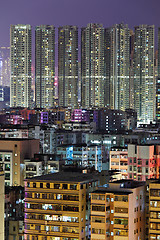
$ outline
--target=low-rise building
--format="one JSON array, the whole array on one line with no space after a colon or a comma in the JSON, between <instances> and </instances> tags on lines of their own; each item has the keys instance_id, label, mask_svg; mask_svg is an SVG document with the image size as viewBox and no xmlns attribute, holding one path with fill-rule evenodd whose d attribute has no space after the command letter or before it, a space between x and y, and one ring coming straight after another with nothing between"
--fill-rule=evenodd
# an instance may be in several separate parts
<instances>
[{"instance_id":1,"label":"low-rise building","mask_svg":"<svg viewBox=\"0 0 160 240\"><path fill-rule=\"evenodd\" d=\"M96 132L96 123L92 122L91 123L85 122L65 122L62 126L63 129L67 131L77 131L92 132Z\"/></svg>"},{"instance_id":2,"label":"low-rise building","mask_svg":"<svg viewBox=\"0 0 160 240\"><path fill-rule=\"evenodd\" d=\"M36 176L40 176L42 175L44 171L43 162L38 159L25 159L24 162L25 165L24 170L24 179L29 178Z\"/></svg>"},{"instance_id":3,"label":"low-rise building","mask_svg":"<svg viewBox=\"0 0 160 240\"><path fill-rule=\"evenodd\" d=\"M128 147L128 178L136 180L145 181L148 179L152 179L159 178L160 155L160 145L143 145L129 144Z\"/></svg>"},{"instance_id":4,"label":"low-rise building","mask_svg":"<svg viewBox=\"0 0 160 240\"><path fill-rule=\"evenodd\" d=\"M114 147L116 148L111 148L110 155L110 170L117 170L121 171L123 180L128 178L128 150L126 148Z\"/></svg>"},{"instance_id":5,"label":"low-rise building","mask_svg":"<svg viewBox=\"0 0 160 240\"><path fill-rule=\"evenodd\" d=\"M102 171L102 154L101 145L91 144L90 145L84 144L77 144L73 145L59 145L57 148L57 154L60 158L60 159L65 161L67 165L68 164L76 164L80 166L87 167L94 167L98 172Z\"/></svg>"},{"instance_id":6,"label":"low-rise building","mask_svg":"<svg viewBox=\"0 0 160 240\"><path fill-rule=\"evenodd\" d=\"M40 143L40 149L41 153L48 154L53 154L55 150L55 142L56 138L55 131L56 126L54 125L36 125L38 126L33 126L33 127L29 129L29 136L30 138L39 139Z\"/></svg>"}]
</instances>

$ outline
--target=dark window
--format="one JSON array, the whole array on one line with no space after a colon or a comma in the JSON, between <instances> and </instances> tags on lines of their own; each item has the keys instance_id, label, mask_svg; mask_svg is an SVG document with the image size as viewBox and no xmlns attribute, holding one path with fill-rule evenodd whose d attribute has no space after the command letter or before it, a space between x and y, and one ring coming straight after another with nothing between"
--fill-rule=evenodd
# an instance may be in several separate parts
<instances>
[{"instance_id":1,"label":"dark window","mask_svg":"<svg viewBox=\"0 0 160 240\"><path fill-rule=\"evenodd\" d=\"M141 176L138 176L138 181L142 180L141 179Z\"/></svg>"},{"instance_id":2,"label":"dark window","mask_svg":"<svg viewBox=\"0 0 160 240\"><path fill-rule=\"evenodd\" d=\"M63 184L62 187L62 189L68 189L68 188L67 184Z\"/></svg>"},{"instance_id":3,"label":"dark window","mask_svg":"<svg viewBox=\"0 0 160 240\"><path fill-rule=\"evenodd\" d=\"M49 188L50 188L50 183L46 183L46 187Z\"/></svg>"},{"instance_id":4,"label":"dark window","mask_svg":"<svg viewBox=\"0 0 160 240\"><path fill-rule=\"evenodd\" d=\"M70 187L71 190L76 190L77 188L77 184L71 184Z\"/></svg>"},{"instance_id":5,"label":"dark window","mask_svg":"<svg viewBox=\"0 0 160 240\"><path fill-rule=\"evenodd\" d=\"M47 194L42 194L42 199L47 199Z\"/></svg>"},{"instance_id":6,"label":"dark window","mask_svg":"<svg viewBox=\"0 0 160 240\"><path fill-rule=\"evenodd\" d=\"M36 188L36 183L33 183L33 188Z\"/></svg>"},{"instance_id":7,"label":"dark window","mask_svg":"<svg viewBox=\"0 0 160 240\"><path fill-rule=\"evenodd\" d=\"M14 225L13 227L13 231L16 231L16 229Z\"/></svg>"},{"instance_id":8,"label":"dark window","mask_svg":"<svg viewBox=\"0 0 160 240\"><path fill-rule=\"evenodd\" d=\"M60 184L54 184L54 189L60 189Z\"/></svg>"},{"instance_id":9,"label":"dark window","mask_svg":"<svg viewBox=\"0 0 160 240\"><path fill-rule=\"evenodd\" d=\"M43 188L43 183L40 183L40 188Z\"/></svg>"}]
</instances>

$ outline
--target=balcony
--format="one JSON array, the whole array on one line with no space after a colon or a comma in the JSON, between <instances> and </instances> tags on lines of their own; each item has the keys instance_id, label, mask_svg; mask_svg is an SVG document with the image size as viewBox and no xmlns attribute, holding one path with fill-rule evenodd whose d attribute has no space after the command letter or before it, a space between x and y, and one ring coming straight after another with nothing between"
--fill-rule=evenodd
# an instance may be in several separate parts
<instances>
[{"instance_id":1,"label":"balcony","mask_svg":"<svg viewBox=\"0 0 160 240\"><path fill-rule=\"evenodd\" d=\"M91 238L92 240L96 239L100 239L98 240L105 239L103 240L107 239L105 237L105 233L104 235L100 234L91 233L93 234L91 234ZM109 237L108 239L110 239Z\"/></svg>"},{"instance_id":2,"label":"balcony","mask_svg":"<svg viewBox=\"0 0 160 240\"><path fill-rule=\"evenodd\" d=\"M128 225L119 224L115 224L114 222L114 228L119 229L123 229L128 230Z\"/></svg>"}]
</instances>

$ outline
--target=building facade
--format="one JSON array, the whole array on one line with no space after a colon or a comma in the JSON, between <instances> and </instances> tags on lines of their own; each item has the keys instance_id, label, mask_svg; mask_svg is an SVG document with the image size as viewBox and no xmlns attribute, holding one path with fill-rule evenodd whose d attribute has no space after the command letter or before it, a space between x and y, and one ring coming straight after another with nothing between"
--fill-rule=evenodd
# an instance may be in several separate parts
<instances>
[{"instance_id":1,"label":"building facade","mask_svg":"<svg viewBox=\"0 0 160 240\"><path fill-rule=\"evenodd\" d=\"M10 106L13 107L31 107L31 26L29 25L23 25L17 24L19 25L11 25L10 30L10 48L11 68L11 72L10 91Z\"/></svg>"},{"instance_id":2,"label":"building facade","mask_svg":"<svg viewBox=\"0 0 160 240\"><path fill-rule=\"evenodd\" d=\"M58 88L59 102L59 106L76 108L78 105L78 28L75 26L70 26L66 25L68 26L63 26L58 28Z\"/></svg>"},{"instance_id":3,"label":"building facade","mask_svg":"<svg viewBox=\"0 0 160 240\"><path fill-rule=\"evenodd\" d=\"M10 84L10 75L11 71L10 66L10 47L0 47L0 85L3 86L8 86L9 88Z\"/></svg>"},{"instance_id":4,"label":"building facade","mask_svg":"<svg viewBox=\"0 0 160 240\"><path fill-rule=\"evenodd\" d=\"M130 106L129 99L129 94L130 90L129 85L129 81L130 59L130 31L128 27L128 25L121 24L117 24L112 27L107 29L105 29L105 57L106 75L107 83L105 87L106 89L106 98L107 106L108 106L113 109L123 110L123 111Z\"/></svg>"},{"instance_id":5,"label":"building facade","mask_svg":"<svg viewBox=\"0 0 160 240\"><path fill-rule=\"evenodd\" d=\"M149 239L153 239L156 240L160 239L160 205L160 182L158 181L154 181L156 182L151 182L149 185Z\"/></svg>"},{"instance_id":6,"label":"building facade","mask_svg":"<svg viewBox=\"0 0 160 240\"><path fill-rule=\"evenodd\" d=\"M91 144L89 145L83 144L68 145L70 144L66 145L57 146L57 150L56 151L57 155L59 155L61 160L64 160L66 165L74 165L86 167L90 167L90 168L94 167L95 169L96 170L100 172L102 171L102 152L101 145Z\"/></svg>"},{"instance_id":7,"label":"building facade","mask_svg":"<svg viewBox=\"0 0 160 240\"><path fill-rule=\"evenodd\" d=\"M114 147L116 148L111 148L110 155L109 153L110 157L110 162L109 160L110 166L110 170L115 170L120 171L122 175L122 179L127 179L128 177L128 153L127 149L123 148L120 148L116 147L118 148Z\"/></svg>"},{"instance_id":8,"label":"building facade","mask_svg":"<svg viewBox=\"0 0 160 240\"><path fill-rule=\"evenodd\" d=\"M158 64L157 69L157 78L155 79L156 81L156 119L159 123L160 119L160 28L158 28L158 53L157 66Z\"/></svg>"},{"instance_id":9,"label":"building facade","mask_svg":"<svg viewBox=\"0 0 160 240\"><path fill-rule=\"evenodd\" d=\"M0 182L1 186L0 191L0 200L1 198L0 205L0 216L1 220L0 231L0 239L4 240L5 239L4 235L5 237L5 230L4 221L5 205L5 197L4 182L4 172L2 171L0 171Z\"/></svg>"},{"instance_id":10,"label":"building facade","mask_svg":"<svg viewBox=\"0 0 160 240\"><path fill-rule=\"evenodd\" d=\"M145 235L144 227L145 221L145 188L144 183L140 182L135 182L121 180L113 183L109 183L109 186L105 188L100 186L95 192L91 193L91 240L101 239L108 240L122 240L120 239L129 240L131 239L136 240L138 239L145 240Z\"/></svg>"},{"instance_id":11,"label":"building facade","mask_svg":"<svg viewBox=\"0 0 160 240\"><path fill-rule=\"evenodd\" d=\"M97 187L98 181L91 174L69 173L64 172L62 173L55 173L29 179L25 181L25 230L24 239L27 240L37 239L41 239L51 240L49 239L58 240L69 239L80 240L89 238L89 228L90 222L89 217L90 213L89 202L89 193L93 191Z\"/></svg>"},{"instance_id":12,"label":"building facade","mask_svg":"<svg viewBox=\"0 0 160 240\"><path fill-rule=\"evenodd\" d=\"M41 108L50 108L54 106L55 94L54 84L55 70L55 27L52 25L41 25L36 27L35 34L35 85L36 95L35 93L36 107Z\"/></svg>"},{"instance_id":13,"label":"building facade","mask_svg":"<svg viewBox=\"0 0 160 240\"><path fill-rule=\"evenodd\" d=\"M159 177L159 170L160 160L159 156L160 146L158 145L144 145L128 144L128 178L140 181L145 181L148 179L160 178Z\"/></svg>"},{"instance_id":14,"label":"building facade","mask_svg":"<svg viewBox=\"0 0 160 240\"><path fill-rule=\"evenodd\" d=\"M142 123L149 123L149 122L154 120L155 118L155 104L156 98L154 72L154 24L153 26L145 25L140 25L136 27L135 28L134 53L134 104L137 115L138 121Z\"/></svg>"},{"instance_id":15,"label":"building facade","mask_svg":"<svg viewBox=\"0 0 160 240\"><path fill-rule=\"evenodd\" d=\"M82 106L83 108L94 107L94 106L99 107L104 107L105 105L105 92L104 90L106 82L105 83L106 78L105 75L104 52L104 29L102 24L88 24L87 27L83 27L81 30L81 76L82 80L81 95Z\"/></svg>"},{"instance_id":16,"label":"building facade","mask_svg":"<svg viewBox=\"0 0 160 240\"><path fill-rule=\"evenodd\" d=\"M39 151L39 140L33 139L32 140L26 139L18 139L12 138L8 139L6 138L4 139L0 139L0 165L5 175L5 185L10 186L24 186L24 159L26 158L30 158L34 157L34 153L38 153Z\"/></svg>"},{"instance_id":17,"label":"building facade","mask_svg":"<svg viewBox=\"0 0 160 240\"><path fill-rule=\"evenodd\" d=\"M37 176L42 176L40 175L44 174L44 168L43 170L44 166L42 165L44 165L42 161L38 159L24 159L24 179L29 178L31 178Z\"/></svg>"}]
</instances>

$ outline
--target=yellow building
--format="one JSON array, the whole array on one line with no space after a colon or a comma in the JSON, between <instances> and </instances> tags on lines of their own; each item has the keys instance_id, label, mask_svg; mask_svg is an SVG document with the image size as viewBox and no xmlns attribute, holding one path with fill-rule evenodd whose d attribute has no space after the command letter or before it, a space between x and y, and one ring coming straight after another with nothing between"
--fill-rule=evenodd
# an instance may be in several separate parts
<instances>
[{"instance_id":1,"label":"yellow building","mask_svg":"<svg viewBox=\"0 0 160 240\"><path fill-rule=\"evenodd\" d=\"M136 182L132 180L121 180L113 183L109 183L108 187L102 187L98 188L95 192L91 193L91 240L101 240L99 239L108 240L145 240L145 184L142 182Z\"/></svg>"},{"instance_id":2,"label":"yellow building","mask_svg":"<svg viewBox=\"0 0 160 240\"><path fill-rule=\"evenodd\" d=\"M62 173L57 173L40 176L25 180L25 235L24 233L25 240L84 240L89 238L90 214L90 208L89 193L96 189L98 185L98 180L90 174L76 173L60 172Z\"/></svg>"},{"instance_id":3,"label":"yellow building","mask_svg":"<svg viewBox=\"0 0 160 240\"><path fill-rule=\"evenodd\" d=\"M4 185L4 172L0 171L0 187L1 185L0 190L0 218L1 222L0 227L0 239L3 240L4 240L4 233L5 229L4 222L4 213L5 209L4 208L5 204L5 200Z\"/></svg>"},{"instance_id":4,"label":"yellow building","mask_svg":"<svg viewBox=\"0 0 160 240\"><path fill-rule=\"evenodd\" d=\"M112 148L110 152L110 170L114 170L118 171L117 170L121 171L123 180L128 178L128 153L127 149L121 148Z\"/></svg>"},{"instance_id":5,"label":"yellow building","mask_svg":"<svg viewBox=\"0 0 160 240\"><path fill-rule=\"evenodd\" d=\"M149 240L159 240L160 238L160 181L156 180L158 181L152 182L149 185Z\"/></svg>"}]
</instances>

